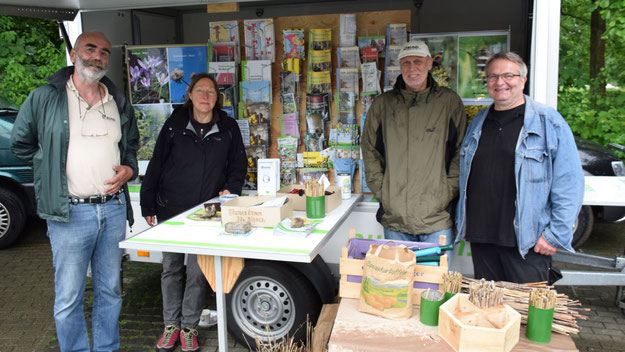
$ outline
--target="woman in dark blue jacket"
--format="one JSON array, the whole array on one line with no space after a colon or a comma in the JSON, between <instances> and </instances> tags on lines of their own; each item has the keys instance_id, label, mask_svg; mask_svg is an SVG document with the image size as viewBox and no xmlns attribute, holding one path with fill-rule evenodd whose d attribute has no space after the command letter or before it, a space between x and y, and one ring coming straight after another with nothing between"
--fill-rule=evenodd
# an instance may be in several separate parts
<instances>
[{"instance_id":1,"label":"woman in dark blue jacket","mask_svg":"<svg viewBox=\"0 0 625 352\"><path fill-rule=\"evenodd\" d=\"M142 214L150 226L156 225L156 219L161 222L218 195L229 194L240 194L247 170L247 161L241 134L237 123L220 110L218 103L219 92L215 80L205 72L194 76L188 87L188 99L182 107L176 109L166 121L159 135L141 187L141 204ZM183 352L199 350L196 330L204 304L208 285L198 265L196 255L188 255L186 273L186 284L184 278L184 254L164 252L162 277L163 313L165 330L157 345L158 351L172 351L180 337Z\"/></svg>"}]
</instances>

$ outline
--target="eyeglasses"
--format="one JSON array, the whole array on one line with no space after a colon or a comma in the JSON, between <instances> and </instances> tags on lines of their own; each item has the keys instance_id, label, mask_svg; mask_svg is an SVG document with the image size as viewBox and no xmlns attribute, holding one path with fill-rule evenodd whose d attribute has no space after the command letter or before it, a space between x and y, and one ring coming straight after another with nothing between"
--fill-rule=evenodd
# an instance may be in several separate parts
<instances>
[{"instance_id":1,"label":"eyeglasses","mask_svg":"<svg viewBox=\"0 0 625 352\"><path fill-rule=\"evenodd\" d=\"M197 88L199 89L193 89L191 93L203 95L215 96L217 95L217 91L212 89L204 90L206 89Z\"/></svg>"},{"instance_id":2,"label":"eyeglasses","mask_svg":"<svg viewBox=\"0 0 625 352\"><path fill-rule=\"evenodd\" d=\"M77 100L79 112L79 116L81 123L81 135L88 137L107 136L108 134L107 120L115 121L115 118L111 117L106 114L105 107L100 90L98 90L100 101L97 107L97 113L90 114L91 108L87 102L74 90ZM86 105L86 108L83 115L82 103Z\"/></svg>"},{"instance_id":3,"label":"eyeglasses","mask_svg":"<svg viewBox=\"0 0 625 352\"><path fill-rule=\"evenodd\" d=\"M505 82L511 81L514 77L518 77L522 76L520 74L504 73L502 74L490 74L486 76L487 81L492 82L497 82L501 77Z\"/></svg>"}]
</instances>

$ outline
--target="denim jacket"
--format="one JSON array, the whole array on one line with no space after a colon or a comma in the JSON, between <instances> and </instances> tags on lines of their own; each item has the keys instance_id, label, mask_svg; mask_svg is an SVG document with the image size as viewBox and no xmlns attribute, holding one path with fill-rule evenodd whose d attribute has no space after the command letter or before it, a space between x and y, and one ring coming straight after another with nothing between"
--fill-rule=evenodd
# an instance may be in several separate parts
<instances>
[{"instance_id":1,"label":"denim jacket","mask_svg":"<svg viewBox=\"0 0 625 352\"><path fill-rule=\"evenodd\" d=\"M525 96L526 105L523 125L516 144L515 161L515 182L517 191L515 204L514 229L517 236L518 250L523 257L536 243L541 234L546 241L553 246L573 252L572 243L572 228L581 207L584 191L584 177L578 153L571 130L563 118L555 109L533 101L530 97ZM483 123L489 110L484 109L475 116L468 128L460 150L459 199L456 211L456 242L465 237L466 223L466 192L472 161L478 147Z\"/></svg>"}]
</instances>

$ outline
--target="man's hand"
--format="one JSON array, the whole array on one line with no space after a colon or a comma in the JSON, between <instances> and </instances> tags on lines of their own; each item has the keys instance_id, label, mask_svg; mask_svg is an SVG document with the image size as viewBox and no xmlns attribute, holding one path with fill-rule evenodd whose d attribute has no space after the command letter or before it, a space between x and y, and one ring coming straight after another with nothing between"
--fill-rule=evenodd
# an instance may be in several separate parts
<instances>
[{"instance_id":1,"label":"man's hand","mask_svg":"<svg viewBox=\"0 0 625 352\"><path fill-rule=\"evenodd\" d=\"M544 255L550 256L554 255L557 251L557 248L549 244L541 234L535 246L534 247L534 251L537 253Z\"/></svg>"},{"instance_id":2,"label":"man's hand","mask_svg":"<svg viewBox=\"0 0 625 352\"><path fill-rule=\"evenodd\" d=\"M229 190L225 189L227 190L223 190L219 192L219 196L226 195L226 194L230 194Z\"/></svg>"},{"instance_id":3,"label":"man's hand","mask_svg":"<svg viewBox=\"0 0 625 352\"><path fill-rule=\"evenodd\" d=\"M144 217L146 221L149 226L153 226L157 223L156 222L155 216L146 216Z\"/></svg>"},{"instance_id":4,"label":"man's hand","mask_svg":"<svg viewBox=\"0 0 625 352\"><path fill-rule=\"evenodd\" d=\"M132 168L128 166L124 165L118 165L113 167L116 173L116 175L111 179L105 181L104 184L107 185L111 185L104 191L108 194L114 194L118 192L126 182L132 178L133 174Z\"/></svg>"}]
</instances>

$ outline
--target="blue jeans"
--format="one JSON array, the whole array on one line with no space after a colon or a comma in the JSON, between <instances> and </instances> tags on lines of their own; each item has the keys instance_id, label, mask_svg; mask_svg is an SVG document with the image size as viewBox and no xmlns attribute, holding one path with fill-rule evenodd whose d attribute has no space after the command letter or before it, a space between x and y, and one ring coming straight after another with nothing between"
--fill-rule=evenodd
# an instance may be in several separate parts
<instances>
[{"instance_id":1,"label":"blue jeans","mask_svg":"<svg viewBox=\"0 0 625 352\"><path fill-rule=\"evenodd\" d=\"M446 236L446 240L445 244L451 244L454 238L453 233L453 227L446 229L437 231L427 234L420 234L416 235L398 231L391 230L385 227L384 230L384 238L387 239L402 241L406 241L434 243L439 244L439 237L442 235ZM451 250L446 252L448 259L448 267L451 268L451 266L453 255L453 251Z\"/></svg>"},{"instance_id":2,"label":"blue jeans","mask_svg":"<svg viewBox=\"0 0 625 352\"><path fill-rule=\"evenodd\" d=\"M94 296L92 314L93 351L109 351L118 350L120 345L118 320L121 307L120 271L122 255L122 251L119 247L119 242L125 238L126 226L126 200L123 192L118 199L114 198L103 204L92 205L86 204L70 205L69 223L53 221L47 221L49 238L51 243L55 273L55 292L54 315L59 343L61 351L89 351L89 339L83 309L83 297L88 267L91 263Z\"/></svg>"}]
</instances>

